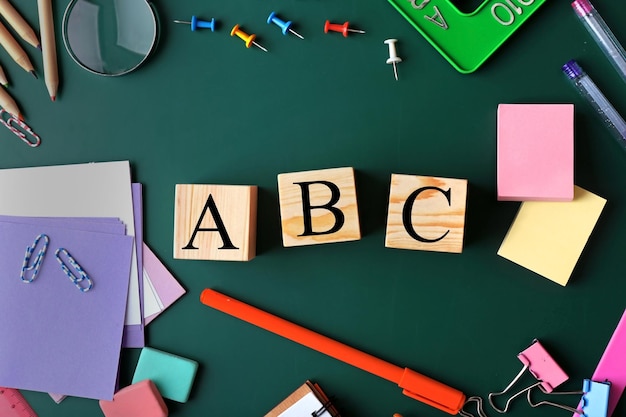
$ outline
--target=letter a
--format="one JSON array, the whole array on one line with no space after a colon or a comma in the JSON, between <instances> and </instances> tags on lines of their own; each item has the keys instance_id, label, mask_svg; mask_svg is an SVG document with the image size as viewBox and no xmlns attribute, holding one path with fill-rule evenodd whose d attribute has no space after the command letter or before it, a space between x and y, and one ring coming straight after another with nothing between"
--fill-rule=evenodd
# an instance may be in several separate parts
<instances>
[{"instance_id":1,"label":"letter a","mask_svg":"<svg viewBox=\"0 0 626 417\"><path fill-rule=\"evenodd\" d=\"M174 239L173 246L175 259L215 260L222 261L248 261L256 257L256 235L257 213L258 187L253 185L193 184L177 184L174 223Z\"/></svg>"},{"instance_id":2,"label":"letter a","mask_svg":"<svg viewBox=\"0 0 626 417\"><path fill-rule=\"evenodd\" d=\"M192 245L198 231L207 232L211 232L218 231L224 245L218 249L239 249L233 245L227 232L215 203L212 195L209 195L203 210L194 229L191 237L187 245L182 249L199 249ZM207 209L209 209L217 227L215 228L201 228L200 226L206 213Z\"/></svg>"},{"instance_id":3,"label":"letter a","mask_svg":"<svg viewBox=\"0 0 626 417\"><path fill-rule=\"evenodd\" d=\"M440 27L446 31L449 27L445 19L437 6L434 6L435 14L432 16L424 15L424 18Z\"/></svg>"}]
</instances>

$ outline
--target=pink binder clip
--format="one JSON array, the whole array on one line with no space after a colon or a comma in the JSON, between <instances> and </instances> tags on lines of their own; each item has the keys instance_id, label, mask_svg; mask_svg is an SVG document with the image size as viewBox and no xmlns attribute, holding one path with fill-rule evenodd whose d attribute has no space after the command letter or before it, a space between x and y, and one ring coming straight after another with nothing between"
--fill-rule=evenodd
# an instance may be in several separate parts
<instances>
[{"instance_id":1,"label":"pink binder clip","mask_svg":"<svg viewBox=\"0 0 626 417\"><path fill-rule=\"evenodd\" d=\"M531 345L520 353L517 356L524 366L518 374L503 391L489 394L488 399L492 407L497 411L501 413L507 412L512 401L516 398L528 392L537 387L546 394L553 393L553 390L568 379L567 375L539 342L536 338ZM497 396L502 395L510 391L513 386L518 382L527 370L538 381L533 384L512 395L507 401L503 409L498 408L493 402L493 398Z\"/></svg>"}]
</instances>

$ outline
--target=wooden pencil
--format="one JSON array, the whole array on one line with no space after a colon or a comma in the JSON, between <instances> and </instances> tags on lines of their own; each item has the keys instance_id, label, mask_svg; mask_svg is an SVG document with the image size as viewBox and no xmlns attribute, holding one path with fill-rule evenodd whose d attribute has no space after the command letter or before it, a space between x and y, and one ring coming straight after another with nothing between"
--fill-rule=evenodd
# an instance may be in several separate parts
<instances>
[{"instance_id":1,"label":"wooden pencil","mask_svg":"<svg viewBox=\"0 0 626 417\"><path fill-rule=\"evenodd\" d=\"M0 23L0 43L4 49L8 52L12 59L25 70L31 73L36 77L35 71L33 66L26 53L24 50L10 33L4 25Z\"/></svg>"},{"instance_id":2,"label":"wooden pencil","mask_svg":"<svg viewBox=\"0 0 626 417\"><path fill-rule=\"evenodd\" d=\"M40 27L42 47L44 70L44 75L45 83L52 101L55 101L59 84L57 60L56 48L55 41L54 26L51 0L38 0L38 8Z\"/></svg>"},{"instance_id":3,"label":"wooden pencil","mask_svg":"<svg viewBox=\"0 0 626 417\"><path fill-rule=\"evenodd\" d=\"M15 101L8 92L5 88L0 88L0 106L6 111L10 113L14 116L20 120L23 120L23 117Z\"/></svg>"},{"instance_id":4,"label":"wooden pencil","mask_svg":"<svg viewBox=\"0 0 626 417\"><path fill-rule=\"evenodd\" d=\"M18 33L20 37L33 46L37 48L41 48L39 40L34 30L11 4L8 0L0 0L0 13L17 33Z\"/></svg>"},{"instance_id":5,"label":"wooden pencil","mask_svg":"<svg viewBox=\"0 0 626 417\"><path fill-rule=\"evenodd\" d=\"M0 65L0 84L1 84L5 87L9 86L8 85L8 80L2 67Z\"/></svg>"}]
</instances>

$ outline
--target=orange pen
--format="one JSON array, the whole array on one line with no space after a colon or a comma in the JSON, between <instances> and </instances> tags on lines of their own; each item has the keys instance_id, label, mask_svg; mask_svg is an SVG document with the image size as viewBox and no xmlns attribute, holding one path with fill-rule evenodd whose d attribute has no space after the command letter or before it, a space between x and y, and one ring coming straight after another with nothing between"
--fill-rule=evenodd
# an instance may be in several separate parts
<instances>
[{"instance_id":1,"label":"orange pen","mask_svg":"<svg viewBox=\"0 0 626 417\"><path fill-rule=\"evenodd\" d=\"M201 293L200 301L206 305L298 343L397 384L403 390L403 394L453 415L458 414L464 406L466 398L462 392L410 369L397 366L283 319L227 296L211 289L206 289Z\"/></svg>"}]
</instances>

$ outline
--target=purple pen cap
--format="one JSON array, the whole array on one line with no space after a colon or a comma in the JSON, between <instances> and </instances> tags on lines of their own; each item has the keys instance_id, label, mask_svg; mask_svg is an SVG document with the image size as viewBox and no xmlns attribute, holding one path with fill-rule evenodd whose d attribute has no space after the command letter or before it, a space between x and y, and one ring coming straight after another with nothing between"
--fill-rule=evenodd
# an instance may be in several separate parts
<instances>
[{"instance_id":1,"label":"purple pen cap","mask_svg":"<svg viewBox=\"0 0 626 417\"><path fill-rule=\"evenodd\" d=\"M574 79L581 76L585 74L581 67L578 64L575 60L571 60L562 66L562 70L568 78L573 79Z\"/></svg>"},{"instance_id":2,"label":"purple pen cap","mask_svg":"<svg viewBox=\"0 0 626 417\"><path fill-rule=\"evenodd\" d=\"M593 5L587 0L575 0L575 1L571 3L571 5L576 13L579 17L583 17L591 13L594 9Z\"/></svg>"}]
</instances>

